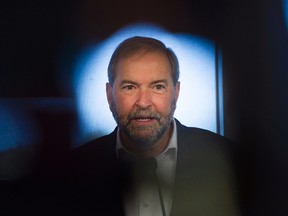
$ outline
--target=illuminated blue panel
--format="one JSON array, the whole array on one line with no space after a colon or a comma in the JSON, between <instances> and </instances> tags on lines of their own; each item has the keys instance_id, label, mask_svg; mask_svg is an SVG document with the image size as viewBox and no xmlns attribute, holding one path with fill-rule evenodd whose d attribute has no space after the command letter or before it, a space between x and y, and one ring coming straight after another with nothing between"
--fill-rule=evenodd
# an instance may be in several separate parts
<instances>
[{"instance_id":1,"label":"illuminated blue panel","mask_svg":"<svg viewBox=\"0 0 288 216\"><path fill-rule=\"evenodd\" d=\"M180 93L175 116L179 121L188 126L198 127L210 130L217 133L216 87L215 44L208 40L198 37L186 34L172 34L159 27L151 25L142 24L130 26L119 31L97 46L85 51L80 57L75 69L74 85L78 109L80 125L80 138L77 142L83 142L101 135L109 133L115 128L116 124L110 112L108 104L106 99L105 84L108 80L107 75L107 68L111 55L120 42L127 38L135 35L153 37L162 41L175 52L178 57L180 66L180 80L181 84Z\"/></svg>"},{"instance_id":2,"label":"illuminated blue panel","mask_svg":"<svg viewBox=\"0 0 288 216\"><path fill-rule=\"evenodd\" d=\"M0 128L0 152L1 152L13 149L23 149L28 146L32 146L33 144L37 144L39 141L39 132L37 128L36 124L32 116L27 112L19 107L19 104L13 102L8 100L0 100L0 123L1 121Z\"/></svg>"},{"instance_id":3,"label":"illuminated blue panel","mask_svg":"<svg viewBox=\"0 0 288 216\"><path fill-rule=\"evenodd\" d=\"M34 145L38 143L40 137L38 127L31 114L20 105L23 104L13 100L9 100L1 99L0 102L0 180L6 181L10 181L18 179L30 172L34 168L35 150Z\"/></svg>"},{"instance_id":4,"label":"illuminated blue panel","mask_svg":"<svg viewBox=\"0 0 288 216\"><path fill-rule=\"evenodd\" d=\"M224 107L223 100L224 102L223 89L223 76L222 57L222 51L219 47L217 48L216 49L216 55L217 53L216 60L216 70L217 68L216 75L216 83L217 87L216 96L216 106L217 112L216 116L217 120L217 133L218 133L224 136Z\"/></svg>"},{"instance_id":5,"label":"illuminated blue panel","mask_svg":"<svg viewBox=\"0 0 288 216\"><path fill-rule=\"evenodd\" d=\"M283 6L284 4L283 10L284 8L284 14L286 23L287 33L288 31L288 0L283 0Z\"/></svg>"}]
</instances>

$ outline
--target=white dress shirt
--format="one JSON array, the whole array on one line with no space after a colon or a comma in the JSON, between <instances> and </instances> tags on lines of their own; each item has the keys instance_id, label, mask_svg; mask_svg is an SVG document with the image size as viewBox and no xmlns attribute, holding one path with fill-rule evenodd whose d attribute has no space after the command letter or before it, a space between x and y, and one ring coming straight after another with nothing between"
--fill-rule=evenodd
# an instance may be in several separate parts
<instances>
[{"instance_id":1,"label":"white dress shirt","mask_svg":"<svg viewBox=\"0 0 288 216\"><path fill-rule=\"evenodd\" d=\"M177 159L177 128L176 123L174 118L173 120L173 130L172 135L166 148L161 154L156 157L157 165L156 174L159 180L161 187L165 209L166 216L169 216L171 211L173 194L173 189ZM162 214L159 193L157 186L157 184L151 184L141 181L133 187L133 193L125 195L124 199L124 208L126 216L161 216ZM127 151L122 144L119 133L119 128L117 132L117 137L116 150L124 149L129 154L134 154Z\"/></svg>"}]
</instances>

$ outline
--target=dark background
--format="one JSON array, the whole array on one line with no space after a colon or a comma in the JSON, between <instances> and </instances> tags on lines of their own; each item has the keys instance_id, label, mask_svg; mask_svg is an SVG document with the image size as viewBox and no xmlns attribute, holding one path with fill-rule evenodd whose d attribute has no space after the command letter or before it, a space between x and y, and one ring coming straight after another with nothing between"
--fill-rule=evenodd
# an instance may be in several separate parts
<instances>
[{"instance_id":1,"label":"dark background","mask_svg":"<svg viewBox=\"0 0 288 216\"><path fill-rule=\"evenodd\" d=\"M257 1L233 0L158 0L134 1L130 0L114 1L105 0L59 1L49 0L45 1L8 1L0 5L0 99L21 99L24 104L32 98L57 98L65 101L46 105L57 109L43 109L43 104L28 103L34 110L40 122L43 140L39 152L38 169L48 169L56 165L62 156L69 148L69 128L74 120L73 102L67 102L66 98L73 98L71 74L76 57L82 49L105 39L124 26L138 22L151 22L164 27L171 32L184 32L203 36L213 40L221 46L223 51L223 75L224 85L225 135L241 144L245 153L246 184L245 197L247 212L251 215L288 215L286 204L287 200L288 164L287 160L288 146L287 138L288 106L287 98L288 88L288 38L284 18L282 1L268 0Z\"/></svg>"}]
</instances>

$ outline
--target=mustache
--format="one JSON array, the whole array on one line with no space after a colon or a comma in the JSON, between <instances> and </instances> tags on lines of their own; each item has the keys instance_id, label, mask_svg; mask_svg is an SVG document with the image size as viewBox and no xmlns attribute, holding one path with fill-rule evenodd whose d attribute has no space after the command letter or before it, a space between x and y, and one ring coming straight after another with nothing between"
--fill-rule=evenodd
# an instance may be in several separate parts
<instances>
[{"instance_id":1,"label":"mustache","mask_svg":"<svg viewBox=\"0 0 288 216\"><path fill-rule=\"evenodd\" d=\"M161 120L159 119L163 116L162 115L149 109L150 110L146 109L137 109L137 110L133 112L128 115L128 120L130 121L134 119L152 119Z\"/></svg>"}]
</instances>

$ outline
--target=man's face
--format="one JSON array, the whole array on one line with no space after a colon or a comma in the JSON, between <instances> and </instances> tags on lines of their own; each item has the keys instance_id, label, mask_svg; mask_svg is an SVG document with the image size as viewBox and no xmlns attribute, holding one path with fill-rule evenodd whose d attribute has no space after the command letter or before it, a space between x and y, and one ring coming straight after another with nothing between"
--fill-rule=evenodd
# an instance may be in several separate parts
<instances>
[{"instance_id":1,"label":"man's face","mask_svg":"<svg viewBox=\"0 0 288 216\"><path fill-rule=\"evenodd\" d=\"M136 144L142 147L149 147L156 143L161 139L169 127L175 110L179 92L180 84L179 82L174 86L171 73L172 74L170 62L165 55L159 52L147 52L133 55L120 61L116 67L116 75L113 87L108 83L106 87L107 97L111 111L122 133Z\"/></svg>"}]
</instances>

